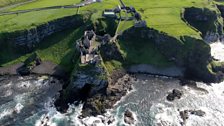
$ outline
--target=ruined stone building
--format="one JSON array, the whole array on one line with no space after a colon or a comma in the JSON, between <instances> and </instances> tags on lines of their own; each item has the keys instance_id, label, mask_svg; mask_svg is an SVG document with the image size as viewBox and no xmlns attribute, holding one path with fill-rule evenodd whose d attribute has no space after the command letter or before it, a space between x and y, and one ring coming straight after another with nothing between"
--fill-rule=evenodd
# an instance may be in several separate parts
<instances>
[{"instance_id":1,"label":"ruined stone building","mask_svg":"<svg viewBox=\"0 0 224 126\"><path fill-rule=\"evenodd\" d=\"M93 62L93 61L96 57L96 52L95 54L96 50L93 47L93 42L95 41L96 37L95 33L93 32L95 31L90 30L92 31L85 31L84 36L77 40L76 42L76 46L77 50L81 51L80 52L81 58L81 63L84 64L91 62Z\"/></svg>"}]
</instances>

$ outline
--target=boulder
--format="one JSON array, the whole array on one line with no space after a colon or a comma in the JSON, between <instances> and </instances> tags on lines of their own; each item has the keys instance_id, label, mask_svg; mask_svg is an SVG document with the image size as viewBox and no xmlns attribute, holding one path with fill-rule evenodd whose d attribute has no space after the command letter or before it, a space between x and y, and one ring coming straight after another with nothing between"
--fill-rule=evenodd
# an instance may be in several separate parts
<instances>
[{"instance_id":1,"label":"boulder","mask_svg":"<svg viewBox=\"0 0 224 126\"><path fill-rule=\"evenodd\" d=\"M128 109L127 109L124 114L124 121L125 123L130 125L134 125L135 121L136 121L134 117L132 112Z\"/></svg>"},{"instance_id":2,"label":"boulder","mask_svg":"<svg viewBox=\"0 0 224 126\"><path fill-rule=\"evenodd\" d=\"M182 92L177 89L173 89L171 93L168 94L167 99L168 101L172 101L176 99L174 98L176 98L180 99L182 95Z\"/></svg>"},{"instance_id":3,"label":"boulder","mask_svg":"<svg viewBox=\"0 0 224 126\"><path fill-rule=\"evenodd\" d=\"M17 73L22 76L26 76L30 74L31 73L31 69L28 67L24 65L23 66L17 69Z\"/></svg>"},{"instance_id":4,"label":"boulder","mask_svg":"<svg viewBox=\"0 0 224 126\"><path fill-rule=\"evenodd\" d=\"M200 110L184 110L179 112L181 119L182 117L183 122L181 122L181 125L185 125L187 120L188 119L190 115L194 115L202 117L206 114L204 111Z\"/></svg>"},{"instance_id":5,"label":"boulder","mask_svg":"<svg viewBox=\"0 0 224 126\"><path fill-rule=\"evenodd\" d=\"M204 111L200 110L194 110L190 112L192 115L195 115L203 117L206 113Z\"/></svg>"},{"instance_id":6,"label":"boulder","mask_svg":"<svg viewBox=\"0 0 224 126\"><path fill-rule=\"evenodd\" d=\"M179 112L181 119L182 117L183 122L180 123L183 125L185 125L187 120L189 117L189 111L187 110L183 110L185 111L181 111Z\"/></svg>"},{"instance_id":7,"label":"boulder","mask_svg":"<svg viewBox=\"0 0 224 126\"><path fill-rule=\"evenodd\" d=\"M192 86L196 87L197 85L195 81L193 81L185 79L181 79L180 81L180 85L183 86L189 85L187 86Z\"/></svg>"}]
</instances>

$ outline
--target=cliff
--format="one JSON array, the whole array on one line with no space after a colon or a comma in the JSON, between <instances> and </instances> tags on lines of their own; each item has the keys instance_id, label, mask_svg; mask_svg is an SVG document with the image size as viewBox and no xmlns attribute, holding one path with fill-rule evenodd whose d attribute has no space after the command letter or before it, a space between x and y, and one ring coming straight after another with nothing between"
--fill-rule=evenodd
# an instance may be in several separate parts
<instances>
[{"instance_id":1,"label":"cliff","mask_svg":"<svg viewBox=\"0 0 224 126\"><path fill-rule=\"evenodd\" d=\"M0 33L0 48L3 47L10 47L15 48L15 49L20 51L21 52L27 52L32 51L33 48L45 38L48 36L52 35L54 33L70 28L75 27L73 28L78 27L84 24L84 20L82 16L83 15L75 15L71 16L65 17L58 19L54 20L49 22L35 27L30 29L19 31L12 32L8 33Z\"/></svg>"},{"instance_id":2,"label":"cliff","mask_svg":"<svg viewBox=\"0 0 224 126\"><path fill-rule=\"evenodd\" d=\"M201 8L192 7L188 8L185 8L183 12L182 19L192 26L198 30L202 33L202 36L204 40L209 42L212 41L216 41L222 36L223 32L223 20L221 16L221 14L218 8L215 7L211 9L207 8Z\"/></svg>"},{"instance_id":3,"label":"cliff","mask_svg":"<svg viewBox=\"0 0 224 126\"><path fill-rule=\"evenodd\" d=\"M124 32L122 36L120 36L120 39L127 42L131 40L132 38L136 38L144 40L146 42L150 42L155 45L156 48L170 61L172 61L177 65L181 67L185 68L185 76L191 78L202 80L206 82L210 82L219 81L221 74L220 76L216 73L212 71L212 67L210 70L208 67L212 61L211 55L210 52L210 46L203 41L204 40L194 38L187 36L183 36L178 39L168 35L166 33L160 32L154 29L150 28L138 28L132 27Z\"/></svg>"}]
</instances>

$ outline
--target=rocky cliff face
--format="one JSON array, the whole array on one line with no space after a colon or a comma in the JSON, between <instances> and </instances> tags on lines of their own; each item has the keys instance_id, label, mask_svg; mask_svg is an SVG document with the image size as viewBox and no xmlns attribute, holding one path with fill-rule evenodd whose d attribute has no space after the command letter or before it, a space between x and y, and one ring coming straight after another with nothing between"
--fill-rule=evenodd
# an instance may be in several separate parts
<instances>
[{"instance_id":1,"label":"rocky cliff face","mask_svg":"<svg viewBox=\"0 0 224 126\"><path fill-rule=\"evenodd\" d=\"M102 57L105 61L115 60L119 61L123 61L124 60L121 53L120 52L118 48L115 43L106 43L106 44L101 46L100 50Z\"/></svg>"},{"instance_id":2,"label":"rocky cliff face","mask_svg":"<svg viewBox=\"0 0 224 126\"><path fill-rule=\"evenodd\" d=\"M84 23L82 16L78 15L73 15L75 16L71 16L65 17L51 21L47 23L28 30L18 31L12 33L8 33L4 34L4 41L1 43L0 41L0 45L1 44L6 42L11 43L10 47L11 46L18 48L23 48L27 49L32 50L34 46L46 37L56 32L58 32L68 28L77 27L83 25Z\"/></svg>"},{"instance_id":3,"label":"rocky cliff face","mask_svg":"<svg viewBox=\"0 0 224 126\"><path fill-rule=\"evenodd\" d=\"M78 70L78 71L74 73L72 78L73 78L71 82L72 87L69 87L68 91L69 90L71 89L74 93L80 92L86 94L84 95L88 95L86 97L92 96L100 92L105 90L108 84L107 78L107 74L105 68L100 64L94 64L96 65L90 64L90 65L84 66ZM87 89L86 92L82 92L83 90ZM84 98L86 98L83 96L79 96ZM79 95L81 94L77 94L75 95Z\"/></svg>"},{"instance_id":4,"label":"rocky cliff face","mask_svg":"<svg viewBox=\"0 0 224 126\"><path fill-rule=\"evenodd\" d=\"M221 14L218 9L219 8L214 8L213 10L206 8L199 8L191 7L189 8L185 8L184 12L183 13L183 18L185 22L186 20L188 24L192 26L198 30L202 33L202 36L205 41L211 42L216 41L222 37L223 31L223 20L221 16Z\"/></svg>"},{"instance_id":5,"label":"rocky cliff face","mask_svg":"<svg viewBox=\"0 0 224 126\"><path fill-rule=\"evenodd\" d=\"M220 12L222 17L224 17L224 6L222 5L217 5L217 9L218 8Z\"/></svg>"},{"instance_id":6,"label":"rocky cliff face","mask_svg":"<svg viewBox=\"0 0 224 126\"><path fill-rule=\"evenodd\" d=\"M217 74L212 71L208 68L208 66L212 60L211 57L210 50L210 46L207 44L202 40L194 38L187 36L182 36L180 40L168 35L165 33L160 32L154 29L146 28L136 28L132 27L124 32L120 39L124 39L127 41L132 38L139 38L139 37L150 42L153 42L162 54L168 58L169 60L174 61L177 65L185 68L185 75L193 78L202 80L206 82L212 82L217 81Z\"/></svg>"},{"instance_id":7,"label":"rocky cliff face","mask_svg":"<svg viewBox=\"0 0 224 126\"><path fill-rule=\"evenodd\" d=\"M221 14L221 17L224 18L224 5L217 5L217 7L219 10ZM221 41L224 41L224 36L223 34L220 38Z\"/></svg>"}]
</instances>

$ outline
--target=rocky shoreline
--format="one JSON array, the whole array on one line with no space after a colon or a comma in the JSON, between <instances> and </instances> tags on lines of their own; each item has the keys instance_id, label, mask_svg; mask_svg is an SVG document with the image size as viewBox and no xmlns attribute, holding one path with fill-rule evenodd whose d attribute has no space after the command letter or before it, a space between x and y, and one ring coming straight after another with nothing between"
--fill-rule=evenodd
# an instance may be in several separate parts
<instances>
[{"instance_id":1,"label":"rocky shoreline","mask_svg":"<svg viewBox=\"0 0 224 126\"><path fill-rule=\"evenodd\" d=\"M42 75L53 76L57 78L66 78L67 75L68 77L68 73L62 68L56 64L52 63L54 62L47 61L43 61L41 64L36 66L31 70L30 71L28 75L32 74L33 75ZM20 75L18 71L23 65L24 67L24 63L20 63L13 65L4 67L0 67L0 76L18 76Z\"/></svg>"},{"instance_id":2,"label":"rocky shoreline","mask_svg":"<svg viewBox=\"0 0 224 126\"><path fill-rule=\"evenodd\" d=\"M66 112L68 108L68 104L76 103L77 106L79 103L83 103L82 113L79 118L85 118L83 117L102 115L106 112L107 109L111 109L118 101L130 91L132 90L132 82L135 81L134 78L127 74L123 71L115 71L108 80L109 82L100 86L83 85L80 89L71 89L73 90L70 94L70 95L65 98L65 95L69 93L63 94L65 93L61 92L60 98L56 100L55 105L57 109L58 110L62 112Z\"/></svg>"},{"instance_id":3,"label":"rocky shoreline","mask_svg":"<svg viewBox=\"0 0 224 126\"><path fill-rule=\"evenodd\" d=\"M148 64L138 64L140 65L135 65L131 66L128 70L129 73L140 73L145 74L158 75L162 76L175 77L184 77L184 69L179 67L174 66L163 68L156 67Z\"/></svg>"}]
</instances>

